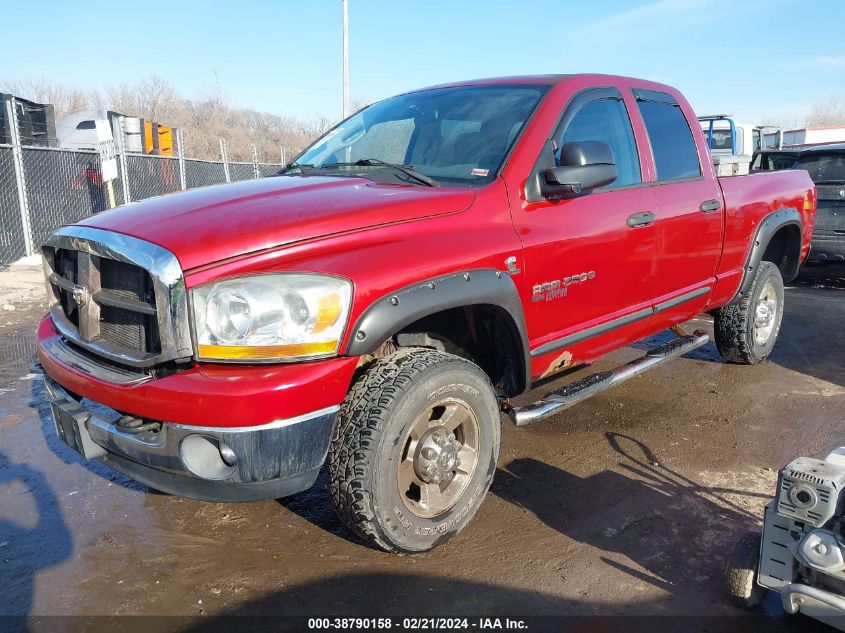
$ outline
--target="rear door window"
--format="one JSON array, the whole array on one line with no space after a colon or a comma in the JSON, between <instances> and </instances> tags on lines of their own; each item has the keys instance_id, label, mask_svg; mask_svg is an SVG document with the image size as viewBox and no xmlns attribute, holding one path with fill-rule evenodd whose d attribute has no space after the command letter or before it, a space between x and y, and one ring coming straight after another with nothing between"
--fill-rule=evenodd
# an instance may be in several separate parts
<instances>
[{"instance_id":1,"label":"rear door window","mask_svg":"<svg viewBox=\"0 0 845 633\"><path fill-rule=\"evenodd\" d=\"M671 95L655 91L637 90L635 94L649 137L656 169L658 181L669 181L699 177L702 173L698 155L690 127L679 105Z\"/></svg>"}]
</instances>

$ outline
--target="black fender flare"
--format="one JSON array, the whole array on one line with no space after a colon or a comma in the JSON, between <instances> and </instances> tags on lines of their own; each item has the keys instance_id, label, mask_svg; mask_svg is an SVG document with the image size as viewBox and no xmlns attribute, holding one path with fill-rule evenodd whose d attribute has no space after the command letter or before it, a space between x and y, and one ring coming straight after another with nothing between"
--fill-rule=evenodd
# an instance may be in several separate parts
<instances>
[{"instance_id":1,"label":"black fender flare","mask_svg":"<svg viewBox=\"0 0 845 633\"><path fill-rule=\"evenodd\" d=\"M392 336L406 326L422 318L448 309L480 305L493 305L503 310L513 322L515 336L522 349L522 371L524 375L524 390L531 384L531 370L527 332L523 308L516 285L507 273L492 269L472 269L425 280L403 287L376 300L362 313L350 331L345 355L358 356L373 353Z\"/></svg>"},{"instance_id":2,"label":"black fender flare","mask_svg":"<svg viewBox=\"0 0 845 633\"><path fill-rule=\"evenodd\" d=\"M734 303L747 293L750 288L763 256L773 237L783 227L792 225L797 226L803 243L803 223L801 215L795 208L783 208L764 217L758 226L754 236L754 240L743 270L743 277L739 288L730 303Z\"/></svg>"}]
</instances>

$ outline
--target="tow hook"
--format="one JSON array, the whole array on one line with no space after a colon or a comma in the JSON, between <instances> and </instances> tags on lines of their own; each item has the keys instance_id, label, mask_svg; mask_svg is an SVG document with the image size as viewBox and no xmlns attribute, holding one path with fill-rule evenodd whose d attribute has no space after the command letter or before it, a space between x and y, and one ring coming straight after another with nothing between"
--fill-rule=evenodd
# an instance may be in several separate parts
<instances>
[{"instance_id":1,"label":"tow hook","mask_svg":"<svg viewBox=\"0 0 845 633\"><path fill-rule=\"evenodd\" d=\"M140 434L146 432L152 432L156 433L160 431L162 426L162 422L146 421L140 418L126 415L116 421L115 426L122 432L130 434Z\"/></svg>"}]
</instances>

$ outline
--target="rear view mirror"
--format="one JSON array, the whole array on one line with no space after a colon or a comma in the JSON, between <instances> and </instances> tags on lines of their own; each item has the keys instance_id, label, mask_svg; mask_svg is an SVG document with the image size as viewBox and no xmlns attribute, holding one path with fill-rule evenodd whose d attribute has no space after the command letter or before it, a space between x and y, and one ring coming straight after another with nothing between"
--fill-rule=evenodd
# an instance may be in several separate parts
<instances>
[{"instance_id":1,"label":"rear view mirror","mask_svg":"<svg viewBox=\"0 0 845 633\"><path fill-rule=\"evenodd\" d=\"M565 143L560 150L559 166L547 169L544 176L543 194L547 197L561 197L567 195L575 195L610 184L616 180L618 176L612 151L605 143L597 141Z\"/></svg>"}]
</instances>

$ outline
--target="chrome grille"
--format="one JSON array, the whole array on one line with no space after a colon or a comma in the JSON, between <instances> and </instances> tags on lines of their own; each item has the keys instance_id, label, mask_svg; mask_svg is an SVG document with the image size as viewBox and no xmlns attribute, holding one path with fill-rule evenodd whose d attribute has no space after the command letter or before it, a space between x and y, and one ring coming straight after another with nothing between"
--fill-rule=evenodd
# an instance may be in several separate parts
<instances>
[{"instance_id":1,"label":"chrome grille","mask_svg":"<svg viewBox=\"0 0 845 633\"><path fill-rule=\"evenodd\" d=\"M51 303L51 315L57 330L73 343L109 360L136 367L148 367L159 363L192 356L192 350L187 320L187 302L181 270L175 257L165 249L141 240L97 229L71 226L56 231L44 246L44 263Z\"/></svg>"}]
</instances>

